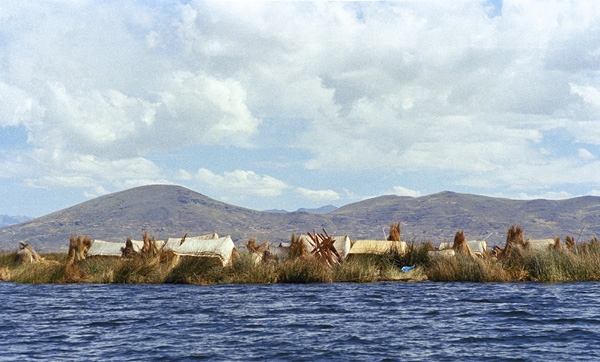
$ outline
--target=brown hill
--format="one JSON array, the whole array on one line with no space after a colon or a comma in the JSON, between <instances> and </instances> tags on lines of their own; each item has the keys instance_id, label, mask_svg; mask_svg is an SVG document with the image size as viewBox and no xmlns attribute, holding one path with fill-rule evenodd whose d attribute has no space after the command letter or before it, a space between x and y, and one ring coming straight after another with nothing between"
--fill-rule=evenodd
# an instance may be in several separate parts
<instances>
[{"instance_id":1,"label":"brown hill","mask_svg":"<svg viewBox=\"0 0 600 362\"><path fill-rule=\"evenodd\" d=\"M251 238L262 240L288 241L292 233L306 232L315 228L335 229L331 223L315 214L301 213L274 214L247 209L220 202L183 187L167 185L150 185L131 189L103 196L48 215L19 224L0 229L0 250L15 250L19 241L29 242L40 252L57 251L67 251L70 234L80 234L107 241L123 241L128 237L140 239L144 230L158 239L215 232L221 235L231 235L235 241L244 242Z\"/></svg>"},{"instance_id":2,"label":"brown hill","mask_svg":"<svg viewBox=\"0 0 600 362\"><path fill-rule=\"evenodd\" d=\"M321 215L303 212L275 213L257 211L222 203L180 186L154 185L140 187L103 196L39 218L0 229L0 250L16 250L19 241L30 242L38 251L66 251L70 234L82 234L109 241L124 241L126 237L140 238L144 230L160 239L216 232L222 235L230 235L239 246L251 238L275 242L288 241L292 233L303 233L324 228L331 234L348 234L352 239L367 238L382 238L390 223L402 221L402 235L405 240L429 240L433 242L451 241L456 231L463 229L468 239L485 239L492 244L504 242L507 228L514 223L525 227L525 236L532 238L549 238L557 236L571 235L583 240L600 233L600 198L590 196L558 201L542 200L521 201L447 192L417 198L392 196L383 196L347 205L329 213Z\"/></svg>"}]
</instances>

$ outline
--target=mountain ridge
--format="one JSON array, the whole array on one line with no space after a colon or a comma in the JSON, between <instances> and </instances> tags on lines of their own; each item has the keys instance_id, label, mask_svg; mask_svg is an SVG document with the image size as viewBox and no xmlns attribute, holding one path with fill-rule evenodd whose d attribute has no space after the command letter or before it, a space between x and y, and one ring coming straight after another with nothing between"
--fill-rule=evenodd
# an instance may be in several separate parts
<instances>
[{"instance_id":1,"label":"mountain ridge","mask_svg":"<svg viewBox=\"0 0 600 362\"><path fill-rule=\"evenodd\" d=\"M289 241L290 235L325 229L330 234L348 234L353 240L367 238L382 239L389 224L401 221L403 240L418 242L428 240L437 243L451 240L457 231L464 230L468 239L485 239L492 244L503 244L508 226L519 224L524 227L526 238L551 238L568 235L583 239L600 234L600 197L586 196L563 200L515 200L468 194L463 194L447 191L420 197L385 195L348 204L325 214L316 214L304 212L272 213L249 209L221 202L181 186L167 185L148 185L109 194L15 225L0 228L0 250L8 251L16 249L19 241L29 242L40 252L66 251L70 234L80 234L107 241L124 241L128 236L139 240L144 230L158 239L217 232L221 235L230 235L239 246L251 238L274 242Z\"/></svg>"},{"instance_id":2,"label":"mountain ridge","mask_svg":"<svg viewBox=\"0 0 600 362\"><path fill-rule=\"evenodd\" d=\"M2 215L0 215L0 216L0 228L3 227L18 224L32 219L31 217L25 216Z\"/></svg>"}]
</instances>

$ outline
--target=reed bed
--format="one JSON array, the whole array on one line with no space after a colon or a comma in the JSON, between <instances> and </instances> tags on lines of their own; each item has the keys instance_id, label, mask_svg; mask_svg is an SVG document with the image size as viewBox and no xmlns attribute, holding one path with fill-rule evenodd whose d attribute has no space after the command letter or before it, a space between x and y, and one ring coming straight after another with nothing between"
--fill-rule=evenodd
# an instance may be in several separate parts
<instances>
[{"instance_id":1,"label":"reed bed","mask_svg":"<svg viewBox=\"0 0 600 362\"><path fill-rule=\"evenodd\" d=\"M130 258L118 258L98 257L75 262L65 254L43 254L43 263L21 264L16 262L14 253L0 255L0 279L20 283L153 283L208 284L230 283L243 284L294 283L323 283L336 282L369 283L385 280L428 280L438 282L499 282L520 281L557 282L580 281L600 281L600 243L573 244L568 247L531 250L519 244L515 244L506 257L498 259L489 253L483 258L460 252L452 257L430 257L431 245L411 242L404 254L394 249L383 255L357 255L339 264L329 266L318 259L302 252L301 247L286 260L280 263L269 261L257 262L250 253L237 253L231 266L223 267L219 259L203 257L179 257L162 252L140 255ZM402 272L401 267L415 266L410 272Z\"/></svg>"},{"instance_id":2,"label":"reed bed","mask_svg":"<svg viewBox=\"0 0 600 362\"><path fill-rule=\"evenodd\" d=\"M437 258L431 261L431 265L427 268L426 273L429 280L439 282L506 282L511 281L510 273L505 270L499 262L488 259L473 258L468 255L457 253L454 257L444 258Z\"/></svg>"}]
</instances>

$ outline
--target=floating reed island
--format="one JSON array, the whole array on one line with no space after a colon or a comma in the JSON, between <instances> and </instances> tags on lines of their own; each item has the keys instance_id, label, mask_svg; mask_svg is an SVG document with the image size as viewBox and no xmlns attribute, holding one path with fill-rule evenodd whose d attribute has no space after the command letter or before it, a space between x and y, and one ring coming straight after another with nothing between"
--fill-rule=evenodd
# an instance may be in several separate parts
<instances>
[{"instance_id":1,"label":"floating reed island","mask_svg":"<svg viewBox=\"0 0 600 362\"><path fill-rule=\"evenodd\" d=\"M303 235L292 235L289 243L273 244L265 241L259 245L255 239L248 240L245 251L238 250L230 237L214 234L157 240L144 232L141 240L126 239L123 244L90 239L86 236L71 236L68 254L39 254L28 244L22 242L15 253L0 255L0 280L21 283L168 283L191 284L248 283L308 283L397 281L478 282L538 281L543 282L600 281L600 243L596 237L581 243L568 235L562 243L561 238L535 240L525 238L523 228L514 225L508 228L505 246L488 248L485 241L467 240L463 231L457 232L453 241L434 247L430 242L418 243L401 241L401 228L399 223L390 225L390 233L386 240L352 240L347 236L330 236L324 229L320 234L314 230Z\"/></svg>"}]
</instances>

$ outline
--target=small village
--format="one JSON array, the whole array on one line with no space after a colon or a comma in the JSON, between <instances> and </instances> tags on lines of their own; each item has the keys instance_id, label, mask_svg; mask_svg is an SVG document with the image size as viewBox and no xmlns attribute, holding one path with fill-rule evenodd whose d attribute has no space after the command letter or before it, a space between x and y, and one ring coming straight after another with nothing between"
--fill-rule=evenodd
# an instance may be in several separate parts
<instances>
[{"instance_id":1,"label":"small village","mask_svg":"<svg viewBox=\"0 0 600 362\"><path fill-rule=\"evenodd\" d=\"M216 233L158 240L144 232L141 240L128 238L122 243L93 240L86 236L70 237L68 255L53 253L42 257L29 244L21 242L18 250L13 254L5 254L0 261L0 280L23 282L158 283L169 282L190 284L257 283L367 282L390 281L476 281L480 282L600 280L600 242L595 238L583 243L576 243L573 237L567 236L564 243L559 239L525 239L523 228L514 225L507 229L506 246L489 248L486 241L467 240L462 230L457 232L453 241L434 246L429 242L418 244L402 240L400 222L390 225L389 236L384 240L353 240L348 236L330 236L326 230L291 236L290 242L274 244L267 241L259 243L254 239L248 240L244 250L238 250L230 236L221 237ZM48 271L42 272L43 279L22 278L33 270L59 267L55 280L47 281Z\"/></svg>"}]
</instances>

